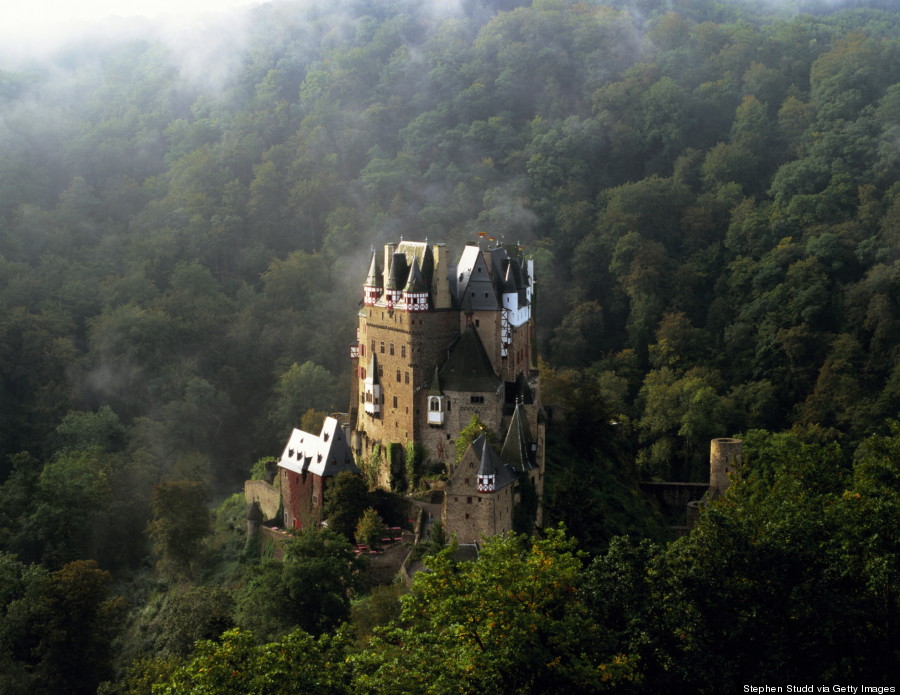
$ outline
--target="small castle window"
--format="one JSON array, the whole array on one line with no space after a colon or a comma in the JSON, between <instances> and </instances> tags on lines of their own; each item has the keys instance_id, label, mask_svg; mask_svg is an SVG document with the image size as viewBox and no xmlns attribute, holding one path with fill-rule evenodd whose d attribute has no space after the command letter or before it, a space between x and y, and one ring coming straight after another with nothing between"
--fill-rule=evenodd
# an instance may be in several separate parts
<instances>
[{"instance_id":1,"label":"small castle window","mask_svg":"<svg viewBox=\"0 0 900 695\"><path fill-rule=\"evenodd\" d=\"M395 353L395 348L394 343L390 343L389 348L389 354L393 356Z\"/></svg>"},{"instance_id":2,"label":"small castle window","mask_svg":"<svg viewBox=\"0 0 900 695\"><path fill-rule=\"evenodd\" d=\"M407 371L404 376L404 382L405 384L409 384L410 382L409 376L409 372Z\"/></svg>"},{"instance_id":3,"label":"small castle window","mask_svg":"<svg viewBox=\"0 0 900 695\"><path fill-rule=\"evenodd\" d=\"M406 345L401 345L401 357L405 358L406 356Z\"/></svg>"},{"instance_id":4,"label":"small castle window","mask_svg":"<svg viewBox=\"0 0 900 695\"><path fill-rule=\"evenodd\" d=\"M471 396L470 399L470 403L475 404L480 403L484 403L484 396Z\"/></svg>"},{"instance_id":5,"label":"small castle window","mask_svg":"<svg viewBox=\"0 0 900 695\"><path fill-rule=\"evenodd\" d=\"M393 396L393 408L397 408L398 406L398 398L397 396Z\"/></svg>"},{"instance_id":6,"label":"small castle window","mask_svg":"<svg viewBox=\"0 0 900 695\"><path fill-rule=\"evenodd\" d=\"M385 353L385 346L384 341L380 341L380 345L379 346L381 355Z\"/></svg>"},{"instance_id":7,"label":"small castle window","mask_svg":"<svg viewBox=\"0 0 900 695\"><path fill-rule=\"evenodd\" d=\"M383 365L379 365L378 368L378 375L379 377L383 377Z\"/></svg>"},{"instance_id":8,"label":"small castle window","mask_svg":"<svg viewBox=\"0 0 900 695\"><path fill-rule=\"evenodd\" d=\"M396 370L396 381L399 383L401 380L401 372L400 370Z\"/></svg>"},{"instance_id":9,"label":"small castle window","mask_svg":"<svg viewBox=\"0 0 900 695\"><path fill-rule=\"evenodd\" d=\"M470 496L468 497L467 498L467 504L471 504L472 502L472 497Z\"/></svg>"}]
</instances>

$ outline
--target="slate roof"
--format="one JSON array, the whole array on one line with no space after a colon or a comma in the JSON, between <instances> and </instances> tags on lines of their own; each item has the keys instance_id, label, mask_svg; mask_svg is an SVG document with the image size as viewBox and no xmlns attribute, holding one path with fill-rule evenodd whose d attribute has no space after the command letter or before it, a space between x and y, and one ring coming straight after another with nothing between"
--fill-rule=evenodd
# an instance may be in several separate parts
<instances>
[{"instance_id":1,"label":"slate roof","mask_svg":"<svg viewBox=\"0 0 900 695\"><path fill-rule=\"evenodd\" d=\"M419 260L414 256L412 263L404 290L411 293L420 293L427 292L427 287L419 266Z\"/></svg>"},{"instance_id":2,"label":"slate roof","mask_svg":"<svg viewBox=\"0 0 900 695\"><path fill-rule=\"evenodd\" d=\"M327 416L319 436L294 428L278 464L281 467L299 474L309 472L322 477L330 477L344 471L358 473L349 445L337 420Z\"/></svg>"},{"instance_id":3,"label":"slate roof","mask_svg":"<svg viewBox=\"0 0 900 695\"><path fill-rule=\"evenodd\" d=\"M407 267L411 266L417 260L423 278L426 285L430 286L433 279L434 267L434 258L431 245L427 241L423 242L401 241L396 248L395 253L403 253L406 259Z\"/></svg>"},{"instance_id":4,"label":"slate roof","mask_svg":"<svg viewBox=\"0 0 900 695\"><path fill-rule=\"evenodd\" d=\"M523 403L517 402L508 431L500 453L500 459L506 464L511 466L518 471L525 472L537 468L532 451L531 445L533 441L528 424L526 412Z\"/></svg>"},{"instance_id":5,"label":"slate roof","mask_svg":"<svg viewBox=\"0 0 900 695\"><path fill-rule=\"evenodd\" d=\"M383 286L382 273L379 262L379 255L373 247L372 252L372 256L369 270L365 284L366 286L382 288Z\"/></svg>"},{"instance_id":6,"label":"slate roof","mask_svg":"<svg viewBox=\"0 0 900 695\"><path fill-rule=\"evenodd\" d=\"M430 383L430 387L428 393L429 396L441 396L443 395L441 387L439 375L439 371L437 367L435 367L435 371L432 379Z\"/></svg>"},{"instance_id":7,"label":"slate roof","mask_svg":"<svg viewBox=\"0 0 900 695\"><path fill-rule=\"evenodd\" d=\"M391 260L390 270L386 279L385 288L391 290L402 290L406 282L409 271L409 267L406 257L403 253L396 253L395 251Z\"/></svg>"},{"instance_id":8,"label":"slate roof","mask_svg":"<svg viewBox=\"0 0 900 695\"><path fill-rule=\"evenodd\" d=\"M495 288L487 265L482 254L480 247L467 244L457 266L457 300L459 305L464 308L468 307L472 310L495 310L500 308Z\"/></svg>"},{"instance_id":9,"label":"slate roof","mask_svg":"<svg viewBox=\"0 0 900 695\"><path fill-rule=\"evenodd\" d=\"M444 391L467 392L495 392L499 387L502 381L494 372L489 358L475 328L470 325L451 347L449 357L439 372L441 386Z\"/></svg>"},{"instance_id":10,"label":"slate roof","mask_svg":"<svg viewBox=\"0 0 900 695\"><path fill-rule=\"evenodd\" d=\"M495 476L495 490L499 490L517 480L517 473L513 468L505 464L489 444L486 435L482 435L473 441L471 446L480 463L477 475L482 476L491 475Z\"/></svg>"}]
</instances>

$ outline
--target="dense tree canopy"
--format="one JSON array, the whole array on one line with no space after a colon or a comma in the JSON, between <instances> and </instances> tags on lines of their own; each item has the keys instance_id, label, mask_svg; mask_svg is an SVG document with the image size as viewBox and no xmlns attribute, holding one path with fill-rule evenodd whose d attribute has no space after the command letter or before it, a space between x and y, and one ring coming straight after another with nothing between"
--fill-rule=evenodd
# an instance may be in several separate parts
<instances>
[{"instance_id":1,"label":"dense tree canopy","mask_svg":"<svg viewBox=\"0 0 900 695\"><path fill-rule=\"evenodd\" d=\"M0 581L0 686L36 692L87 692L109 677L106 693L148 693L153 680L174 693L227 689L223 653L281 674L297 653L308 654L310 668L292 671L292 687L338 692L433 680L447 692L506 683L523 693L558 678L573 692L606 688L721 692L766 673L825 679L843 672L876 682L896 663L896 437L887 424L900 413L900 19L892 0L800 0L787 9L748 0L467 0L461 3L284 1L261 5L188 43L149 25L132 35L92 34L25 61L0 48ZM424 236L456 247L482 233L522 244L537 266L536 312L548 418L545 524L564 521L588 559L565 537L501 539L472 567L442 554L406 600L400 618L348 661L348 635L333 630L351 615L353 560L342 538L301 538L283 563L246 564L243 510L226 500L212 516L207 505L234 492L253 462L278 451L289 428L346 408L353 327L370 245ZM711 507L694 533L667 546L618 538L623 534L660 540L661 519L637 493L637 479L705 480L708 438L745 432L753 463L727 504ZM533 607L542 621L524 626L506 605L477 625L433 624L419 610L462 604L482 621L471 590L497 601L534 597L529 571L543 556L558 580ZM349 538L370 501L352 488L329 515ZM131 602L116 663L106 615L118 615L105 570ZM401 641L423 656L431 639L457 657L453 664L398 656ZM413 449L396 477L414 485L427 465ZM227 686L241 692L276 692L274 681L240 677ZM315 581L329 588L294 614L283 609ZM55 609L62 607L83 619L83 642ZM339 663L332 681L317 680L317 663ZM491 585L487 568L508 578L509 587ZM502 618L509 634L482 628ZM210 638L193 657L193 639ZM217 631L241 625L217 643Z\"/></svg>"}]
</instances>

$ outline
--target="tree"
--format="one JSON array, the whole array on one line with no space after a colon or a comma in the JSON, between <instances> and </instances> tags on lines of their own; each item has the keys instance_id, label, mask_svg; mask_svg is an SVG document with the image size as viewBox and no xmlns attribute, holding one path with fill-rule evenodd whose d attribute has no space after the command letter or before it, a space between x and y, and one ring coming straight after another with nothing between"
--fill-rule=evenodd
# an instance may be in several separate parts
<instances>
[{"instance_id":1,"label":"tree","mask_svg":"<svg viewBox=\"0 0 900 695\"><path fill-rule=\"evenodd\" d=\"M381 541L384 531L384 524L380 517L375 509L369 507L360 517L355 530L355 538L357 543L363 544L371 548L376 548L380 546Z\"/></svg>"},{"instance_id":2,"label":"tree","mask_svg":"<svg viewBox=\"0 0 900 695\"><path fill-rule=\"evenodd\" d=\"M581 578L581 561L572 541L561 530L549 529L543 541L512 535L495 537L486 542L477 560L455 563L453 546L426 560L430 571L416 574L410 594L403 596L400 620L390 627L376 630L369 650L354 657L357 687L370 692L409 692L454 693L489 692L596 692L629 679L635 664L595 650L604 627L590 621L575 594Z\"/></svg>"},{"instance_id":3,"label":"tree","mask_svg":"<svg viewBox=\"0 0 900 695\"><path fill-rule=\"evenodd\" d=\"M108 405L103 405L95 412L86 413L70 411L57 427L55 432L59 449L84 451L97 447L107 451L119 451L124 447L126 431L118 416Z\"/></svg>"},{"instance_id":4,"label":"tree","mask_svg":"<svg viewBox=\"0 0 900 695\"><path fill-rule=\"evenodd\" d=\"M98 684L112 675L112 641L118 631L124 612L123 601L109 596L110 574L97 567L94 561L71 562L52 574L39 566L21 567L19 593L5 605L3 619L0 623L0 662L12 667L18 681L10 680L3 692L68 693L75 695L87 695L95 692Z\"/></svg>"},{"instance_id":5,"label":"tree","mask_svg":"<svg viewBox=\"0 0 900 695\"><path fill-rule=\"evenodd\" d=\"M273 639L297 627L316 636L330 631L349 618L350 602L358 583L362 562L355 554L346 538L330 529L310 529L303 531L285 544L283 561L269 560L257 568L251 568L247 583L238 596L237 622L240 626L250 628L259 639Z\"/></svg>"},{"instance_id":6,"label":"tree","mask_svg":"<svg viewBox=\"0 0 900 695\"><path fill-rule=\"evenodd\" d=\"M487 440L490 445L496 447L498 443L497 436L477 415L473 415L468 425L461 431L455 442L455 450L456 452L455 463L459 462L465 454L472 442L483 434L487 436Z\"/></svg>"},{"instance_id":7,"label":"tree","mask_svg":"<svg viewBox=\"0 0 900 695\"><path fill-rule=\"evenodd\" d=\"M315 638L300 630L295 630L273 643L259 645L250 631L232 630L225 633L221 642L202 641L192 660L153 689L159 695L195 695L202 692L215 693L219 695L281 695L285 693L335 695L347 695L355 691L350 688L346 653L349 646L349 639L344 632L334 636L325 635Z\"/></svg>"},{"instance_id":8,"label":"tree","mask_svg":"<svg viewBox=\"0 0 900 695\"><path fill-rule=\"evenodd\" d=\"M202 554L205 542L211 527L211 516L207 507L208 491L203 483L190 481L174 481L160 484L154 487L151 505L153 518L147 529L154 551L158 557L158 567L162 572L178 577L191 575Z\"/></svg>"},{"instance_id":9,"label":"tree","mask_svg":"<svg viewBox=\"0 0 900 695\"><path fill-rule=\"evenodd\" d=\"M344 471L326 480L325 498L323 506L323 516L327 521L330 529L342 535L349 540L353 538L356 525L365 511L371 505L367 486L363 478L348 471Z\"/></svg>"},{"instance_id":10,"label":"tree","mask_svg":"<svg viewBox=\"0 0 900 695\"><path fill-rule=\"evenodd\" d=\"M299 425L301 415L311 408L320 411L330 412L334 410L336 386L336 379L325 368L308 360L301 365L295 363L279 376L275 388L275 398L269 413L269 419L280 429Z\"/></svg>"}]
</instances>

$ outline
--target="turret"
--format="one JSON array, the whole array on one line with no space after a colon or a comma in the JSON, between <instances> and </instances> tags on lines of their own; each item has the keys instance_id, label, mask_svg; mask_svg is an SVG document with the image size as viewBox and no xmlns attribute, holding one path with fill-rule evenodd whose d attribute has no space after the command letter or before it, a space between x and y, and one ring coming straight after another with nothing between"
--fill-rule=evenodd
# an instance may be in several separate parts
<instances>
[{"instance_id":1,"label":"turret","mask_svg":"<svg viewBox=\"0 0 900 695\"><path fill-rule=\"evenodd\" d=\"M373 246L371 257L370 268L364 286L364 305L371 306L375 304L383 292L384 285L382 273L378 261L378 255Z\"/></svg>"},{"instance_id":2,"label":"turret","mask_svg":"<svg viewBox=\"0 0 900 695\"><path fill-rule=\"evenodd\" d=\"M477 472L477 491L482 492L491 493L496 491L496 485L497 471L496 466L491 455L493 452L484 435L481 436L485 439L482 443L482 450L480 466Z\"/></svg>"},{"instance_id":3,"label":"turret","mask_svg":"<svg viewBox=\"0 0 900 695\"><path fill-rule=\"evenodd\" d=\"M429 309L428 293L426 284L420 270L417 257L413 257L413 261L409 273L407 280L402 293L402 307L407 311L425 311Z\"/></svg>"},{"instance_id":4,"label":"turret","mask_svg":"<svg viewBox=\"0 0 900 695\"><path fill-rule=\"evenodd\" d=\"M401 253L394 253L391 260L390 267L390 272L385 272L385 298L386 306L391 309L400 302L403 290L408 279L408 271L405 254ZM394 245L389 245L392 249Z\"/></svg>"},{"instance_id":5,"label":"turret","mask_svg":"<svg viewBox=\"0 0 900 695\"><path fill-rule=\"evenodd\" d=\"M709 495L712 500L724 495L730 484L732 476L736 474L742 464L742 440L731 438L719 438L711 440L710 451L710 470Z\"/></svg>"}]
</instances>

